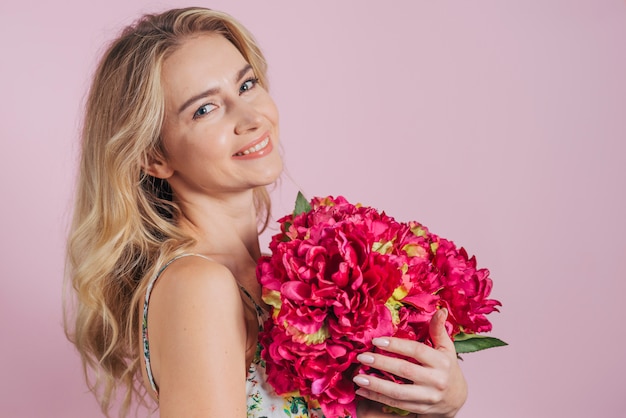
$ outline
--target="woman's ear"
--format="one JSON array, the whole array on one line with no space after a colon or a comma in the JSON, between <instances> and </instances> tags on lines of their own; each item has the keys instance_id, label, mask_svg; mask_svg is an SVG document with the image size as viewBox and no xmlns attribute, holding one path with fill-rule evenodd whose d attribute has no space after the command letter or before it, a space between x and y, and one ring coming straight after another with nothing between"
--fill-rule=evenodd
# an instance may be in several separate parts
<instances>
[{"instance_id":1,"label":"woman's ear","mask_svg":"<svg viewBox=\"0 0 626 418\"><path fill-rule=\"evenodd\" d=\"M162 156L153 156L151 157L147 157L144 161L142 165L142 170L147 174L156 178L163 179L167 179L172 176L174 171L167 162Z\"/></svg>"}]
</instances>

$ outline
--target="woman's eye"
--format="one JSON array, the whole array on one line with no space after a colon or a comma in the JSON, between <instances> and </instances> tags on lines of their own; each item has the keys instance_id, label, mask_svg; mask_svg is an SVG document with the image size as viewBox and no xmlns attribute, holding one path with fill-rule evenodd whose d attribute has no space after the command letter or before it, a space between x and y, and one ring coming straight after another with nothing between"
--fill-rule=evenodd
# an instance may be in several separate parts
<instances>
[{"instance_id":1,"label":"woman's eye","mask_svg":"<svg viewBox=\"0 0 626 418\"><path fill-rule=\"evenodd\" d=\"M216 106L212 104L206 104L199 108L194 114L193 119L196 119L205 115L211 112Z\"/></svg>"},{"instance_id":2,"label":"woman's eye","mask_svg":"<svg viewBox=\"0 0 626 418\"><path fill-rule=\"evenodd\" d=\"M255 87L255 85L259 82L258 78L247 79L241 86L240 89L240 94L250 90Z\"/></svg>"}]
</instances>

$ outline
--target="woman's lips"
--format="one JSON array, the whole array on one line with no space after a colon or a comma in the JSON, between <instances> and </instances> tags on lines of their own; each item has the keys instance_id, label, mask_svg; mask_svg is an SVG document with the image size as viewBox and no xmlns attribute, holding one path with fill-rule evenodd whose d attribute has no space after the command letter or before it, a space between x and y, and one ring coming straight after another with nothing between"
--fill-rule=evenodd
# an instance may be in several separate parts
<instances>
[{"instance_id":1,"label":"woman's lips","mask_svg":"<svg viewBox=\"0 0 626 418\"><path fill-rule=\"evenodd\" d=\"M240 159L249 159L262 157L272 151L273 147L268 133L263 136L249 144L235 153L233 157Z\"/></svg>"}]
</instances>

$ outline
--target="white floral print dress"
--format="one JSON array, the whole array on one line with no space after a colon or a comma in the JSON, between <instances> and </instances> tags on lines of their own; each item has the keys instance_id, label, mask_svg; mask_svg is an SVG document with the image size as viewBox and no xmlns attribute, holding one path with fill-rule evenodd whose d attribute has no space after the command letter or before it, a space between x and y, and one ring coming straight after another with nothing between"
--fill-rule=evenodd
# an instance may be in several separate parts
<instances>
[{"instance_id":1,"label":"white floral print dress","mask_svg":"<svg viewBox=\"0 0 626 418\"><path fill-rule=\"evenodd\" d=\"M296 396L283 396L276 394L267 381L264 362L260 355L262 347L258 342L255 356L249 367L246 380L247 404L247 418L324 418L321 410L317 408L310 408L304 398ZM170 264L181 257L192 256L198 256L211 260L207 257L199 254L186 253L174 258L164 265L150 281L147 287L143 309L142 334L146 370L151 386L158 398L158 389L151 372L147 319L149 299L154 285L161 274ZM255 306L260 330L262 330L263 323L269 313L265 311L259 306L245 289L241 287L242 293L249 297Z\"/></svg>"}]
</instances>

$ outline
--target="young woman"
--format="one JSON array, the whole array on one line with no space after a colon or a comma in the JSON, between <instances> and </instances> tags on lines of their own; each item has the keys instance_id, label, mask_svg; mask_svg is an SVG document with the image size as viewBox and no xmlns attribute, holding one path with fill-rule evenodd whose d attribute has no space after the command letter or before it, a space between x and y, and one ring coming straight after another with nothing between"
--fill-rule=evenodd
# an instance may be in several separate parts
<instances>
[{"instance_id":1,"label":"young woman","mask_svg":"<svg viewBox=\"0 0 626 418\"><path fill-rule=\"evenodd\" d=\"M256 261L261 256L257 231L268 222L269 201L265 186L274 182L282 170L279 148L278 112L267 90L266 61L249 32L227 14L200 8L187 8L144 17L124 31L110 46L98 66L88 98L82 138L82 154L72 229L68 247L68 271L77 300L74 323L68 327L68 334L81 353L86 370L95 372L89 384L108 415L117 386L125 387L125 409L135 397L142 399L146 391L158 403L160 417L321 417L321 411L310 408L301 398L276 395L266 383L265 372L257 350L260 319L267 314L255 273ZM381 402L427 417L453 417L466 399L466 384L457 362L454 347L444 329L446 311L441 311L430 324L435 348L411 341L388 338L376 342L385 350L414 357L420 365L374 353L359 356L360 361L410 379L414 384L401 385L364 375L354 378L364 399L359 406L358 417L388 416L381 411Z\"/></svg>"}]
</instances>

